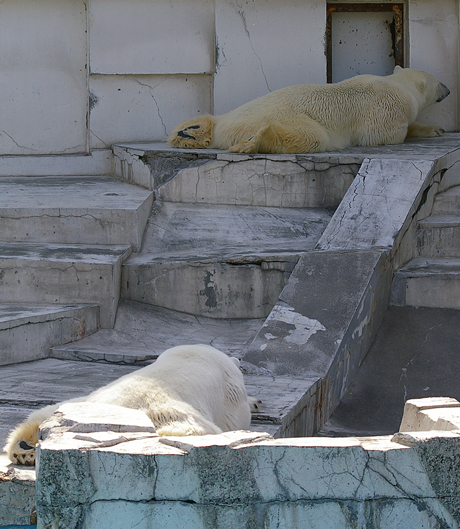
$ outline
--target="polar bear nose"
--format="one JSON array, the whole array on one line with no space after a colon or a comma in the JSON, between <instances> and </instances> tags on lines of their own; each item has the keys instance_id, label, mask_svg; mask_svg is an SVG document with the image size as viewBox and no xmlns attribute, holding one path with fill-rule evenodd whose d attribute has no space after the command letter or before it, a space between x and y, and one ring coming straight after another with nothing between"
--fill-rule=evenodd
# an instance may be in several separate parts
<instances>
[{"instance_id":1,"label":"polar bear nose","mask_svg":"<svg viewBox=\"0 0 460 529\"><path fill-rule=\"evenodd\" d=\"M446 98L450 93L450 91L447 86L446 87L443 83L439 83L438 86L438 98L435 102L439 102Z\"/></svg>"}]
</instances>

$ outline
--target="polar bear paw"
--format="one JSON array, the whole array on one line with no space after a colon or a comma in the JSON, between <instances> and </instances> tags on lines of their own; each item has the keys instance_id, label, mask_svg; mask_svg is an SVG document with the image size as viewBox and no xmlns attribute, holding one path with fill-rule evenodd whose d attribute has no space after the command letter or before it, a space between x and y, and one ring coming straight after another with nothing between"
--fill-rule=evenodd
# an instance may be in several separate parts
<instances>
[{"instance_id":1,"label":"polar bear paw","mask_svg":"<svg viewBox=\"0 0 460 529\"><path fill-rule=\"evenodd\" d=\"M205 148L209 147L212 141L213 128L214 124L211 116L203 116L183 122L174 130L168 139L169 142L173 147L185 149L192 149Z\"/></svg>"},{"instance_id":2,"label":"polar bear paw","mask_svg":"<svg viewBox=\"0 0 460 529\"><path fill-rule=\"evenodd\" d=\"M407 137L412 138L420 138L439 137L444 135L445 133L444 129L436 125L422 124L423 123L413 122L408 128Z\"/></svg>"},{"instance_id":3,"label":"polar bear paw","mask_svg":"<svg viewBox=\"0 0 460 529\"><path fill-rule=\"evenodd\" d=\"M14 464L29 466L35 466L35 448L38 441L39 422L25 422L12 431L7 441L5 448L10 460Z\"/></svg>"}]
</instances>

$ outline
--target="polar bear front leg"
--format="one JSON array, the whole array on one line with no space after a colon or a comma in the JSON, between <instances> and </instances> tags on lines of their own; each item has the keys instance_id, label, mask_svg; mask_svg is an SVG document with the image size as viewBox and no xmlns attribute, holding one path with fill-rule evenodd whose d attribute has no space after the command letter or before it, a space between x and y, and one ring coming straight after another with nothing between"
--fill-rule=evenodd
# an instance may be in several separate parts
<instances>
[{"instance_id":1,"label":"polar bear front leg","mask_svg":"<svg viewBox=\"0 0 460 529\"><path fill-rule=\"evenodd\" d=\"M318 123L307 117L299 117L295 120L292 120L288 125L277 122L272 122L261 127L256 134L247 140L234 145L229 150L230 152L251 153L278 154L288 154L311 153L320 152L328 150L329 144L329 139L326 130Z\"/></svg>"},{"instance_id":2,"label":"polar bear front leg","mask_svg":"<svg viewBox=\"0 0 460 529\"><path fill-rule=\"evenodd\" d=\"M408 126L407 136L405 137L412 138L418 138L439 137L444 135L445 131L440 127L436 125L423 124L418 122L415 122Z\"/></svg>"}]
</instances>

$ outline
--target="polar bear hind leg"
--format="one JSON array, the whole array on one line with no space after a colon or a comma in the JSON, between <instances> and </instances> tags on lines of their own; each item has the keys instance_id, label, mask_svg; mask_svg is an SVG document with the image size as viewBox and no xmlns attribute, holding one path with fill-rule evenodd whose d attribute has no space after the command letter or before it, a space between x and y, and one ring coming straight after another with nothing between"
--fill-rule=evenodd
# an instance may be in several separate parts
<instances>
[{"instance_id":1,"label":"polar bear hind leg","mask_svg":"<svg viewBox=\"0 0 460 529\"><path fill-rule=\"evenodd\" d=\"M436 125L423 124L418 122L415 122L408 126L407 137L410 138L420 138L439 137L444 135L445 131L440 127Z\"/></svg>"},{"instance_id":2,"label":"polar bear hind leg","mask_svg":"<svg viewBox=\"0 0 460 529\"><path fill-rule=\"evenodd\" d=\"M207 148L211 144L213 137L214 122L213 117L209 115L205 115L180 123L173 131L167 140L173 147L185 149Z\"/></svg>"},{"instance_id":3,"label":"polar bear hind leg","mask_svg":"<svg viewBox=\"0 0 460 529\"><path fill-rule=\"evenodd\" d=\"M260 127L256 134L245 141L238 143L230 147L229 151L237 153L287 154L310 153L322 152L329 150L330 146L329 137L325 128L313 120L307 117L299 117L293 119L287 124L275 121L266 124Z\"/></svg>"}]
</instances>

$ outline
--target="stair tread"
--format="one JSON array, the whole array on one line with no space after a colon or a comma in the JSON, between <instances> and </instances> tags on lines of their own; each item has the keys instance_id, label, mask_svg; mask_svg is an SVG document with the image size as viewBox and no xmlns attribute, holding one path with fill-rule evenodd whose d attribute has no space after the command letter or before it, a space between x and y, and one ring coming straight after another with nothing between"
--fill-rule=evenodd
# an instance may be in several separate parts
<instances>
[{"instance_id":1,"label":"stair tread","mask_svg":"<svg viewBox=\"0 0 460 529\"><path fill-rule=\"evenodd\" d=\"M94 304L36 304L0 303L0 330L11 328L29 323L35 323L60 318L77 310L98 306Z\"/></svg>"},{"instance_id":2,"label":"stair tread","mask_svg":"<svg viewBox=\"0 0 460 529\"><path fill-rule=\"evenodd\" d=\"M63 244L0 242L0 260L14 259L18 260L35 261L60 262L74 262L103 264L112 263L131 251L130 245L93 245L71 244Z\"/></svg>"},{"instance_id":3,"label":"stair tread","mask_svg":"<svg viewBox=\"0 0 460 529\"><path fill-rule=\"evenodd\" d=\"M191 257L195 256L231 254L239 255L250 252L267 255L283 252L299 252L313 248L332 217L332 210L320 208L289 208L175 203L167 202L156 210L156 214L149 219L142 248L141 255Z\"/></svg>"},{"instance_id":4,"label":"stair tread","mask_svg":"<svg viewBox=\"0 0 460 529\"><path fill-rule=\"evenodd\" d=\"M460 214L434 213L428 217L418 222L421 227L431 227L429 226L437 227L450 227L450 226L454 227L460 225Z\"/></svg>"},{"instance_id":5,"label":"stair tread","mask_svg":"<svg viewBox=\"0 0 460 529\"><path fill-rule=\"evenodd\" d=\"M100 176L67 176L63 177L55 176L46 176L42 177L1 177L0 182L0 209L3 215L10 210L9 216L19 216L26 211L30 214L34 212L44 212L48 215L52 214L59 215L66 211L68 215L70 210L106 210L110 213L119 210L136 210L144 201L148 199L152 192L140 187L124 182L112 177Z\"/></svg>"},{"instance_id":6,"label":"stair tread","mask_svg":"<svg viewBox=\"0 0 460 529\"><path fill-rule=\"evenodd\" d=\"M456 257L416 257L407 263L406 265L399 269L397 273L424 275L441 274L455 274L460 273L460 258Z\"/></svg>"},{"instance_id":7,"label":"stair tread","mask_svg":"<svg viewBox=\"0 0 460 529\"><path fill-rule=\"evenodd\" d=\"M166 349L177 345L195 343L206 343L214 346L231 356L238 356L251 341L263 323L264 319L216 319L197 316L136 302L120 300L114 329L100 331L78 342L52 348L51 356L63 359L129 364L150 361L154 359Z\"/></svg>"}]
</instances>

